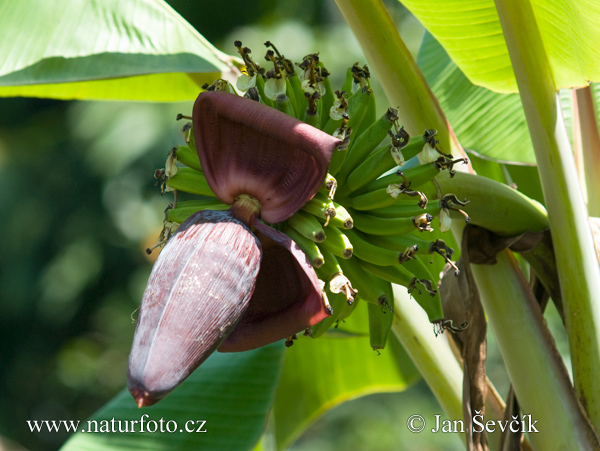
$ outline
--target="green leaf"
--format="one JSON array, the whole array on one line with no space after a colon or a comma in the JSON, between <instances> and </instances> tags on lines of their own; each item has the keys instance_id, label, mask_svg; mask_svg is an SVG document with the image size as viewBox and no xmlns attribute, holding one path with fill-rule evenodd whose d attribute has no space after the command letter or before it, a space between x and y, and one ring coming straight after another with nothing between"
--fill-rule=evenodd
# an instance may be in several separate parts
<instances>
[{"instance_id":1,"label":"green leaf","mask_svg":"<svg viewBox=\"0 0 600 451\"><path fill-rule=\"evenodd\" d=\"M419 52L418 63L429 85L436 96L462 146L470 153L498 162L521 165L536 165L536 160L519 94L498 93L471 83L431 34L426 32ZM572 90L561 90L560 94L563 113L568 131L572 130ZM595 99L598 95L598 84L593 84Z\"/></svg>"},{"instance_id":2,"label":"green leaf","mask_svg":"<svg viewBox=\"0 0 600 451\"><path fill-rule=\"evenodd\" d=\"M81 429L89 430L88 422L82 422L78 432L63 446L62 451L99 451L184 449L207 450L251 450L258 442L265 424L267 414L272 403L285 349L281 342L252 351L230 354L215 353L180 386L157 405L139 410L126 389L89 420L96 420L99 431L104 426L109 428L111 419L115 419L117 433L82 433ZM127 423L131 429L131 421L140 421L144 414L148 414L144 422L164 420L164 431L169 425L169 421L178 423L174 433L149 433L148 428L141 434L139 422L135 427L136 433L118 433L120 426L123 431ZM204 425L205 433L195 432L200 424L196 421L207 421ZM186 424L195 431L186 432Z\"/></svg>"},{"instance_id":3,"label":"green leaf","mask_svg":"<svg viewBox=\"0 0 600 451\"><path fill-rule=\"evenodd\" d=\"M400 0L412 12L444 47L450 56L473 83L500 92L517 92L517 86L508 52L496 10L494 0L448 0L444 1L430 0ZM600 20L600 3L587 0L557 0L553 1L533 0L532 5L543 43L556 88L581 87L587 85L588 80L600 81L600 28L597 24Z\"/></svg>"},{"instance_id":4,"label":"green leaf","mask_svg":"<svg viewBox=\"0 0 600 451\"><path fill-rule=\"evenodd\" d=\"M369 347L367 305L362 301L353 313L337 330L333 329L321 338L315 340L302 337L288 350L274 407L274 427L278 450L286 448L314 421L326 411L346 401L372 393L403 391L420 379L419 373L406 353L395 337L391 335L387 345L380 355Z\"/></svg>"},{"instance_id":5,"label":"green leaf","mask_svg":"<svg viewBox=\"0 0 600 451\"><path fill-rule=\"evenodd\" d=\"M196 98L201 84L213 80L229 70L233 59L215 48L162 0L139 0L132 2L113 0L96 1L64 0L58 3L39 0L23 0L18 2L3 2L0 8L0 29L5 37L0 43L0 96L35 96L68 99L112 99L176 101Z\"/></svg>"},{"instance_id":6,"label":"green leaf","mask_svg":"<svg viewBox=\"0 0 600 451\"><path fill-rule=\"evenodd\" d=\"M473 84L469 80L450 58L444 49L430 34L426 32L419 54L418 63L427 81L440 103L462 146L466 149L493 160L512 163L535 164L535 157L519 94L501 94Z\"/></svg>"}]
</instances>

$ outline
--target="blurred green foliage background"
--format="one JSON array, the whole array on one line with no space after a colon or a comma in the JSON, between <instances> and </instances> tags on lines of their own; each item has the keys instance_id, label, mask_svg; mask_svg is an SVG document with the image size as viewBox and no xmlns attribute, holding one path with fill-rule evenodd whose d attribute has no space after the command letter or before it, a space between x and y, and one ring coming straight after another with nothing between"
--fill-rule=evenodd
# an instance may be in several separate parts
<instances>
[{"instance_id":1,"label":"blurred green foliage background","mask_svg":"<svg viewBox=\"0 0 600 451\"><path fill-rule=\"evenodd\" d=\"M134 329L133 318L152 266L143 249L153 244L162 226L162 213L170 197L161 198L153 178L154 169L162 167L169 148L182 142L175 113L190 113L191 103L171 104L68 102L39 99L13 98L0 100L0 209L3 227L0 245L0 449L56 450L67 438L67 433L31 433L25 421L35 419L85 419L124 387L128 353ZM170 4L220 50L234 54L233 39L239 39L254 50L254 58L261 62L265 39L273 41L284 54L297 62L306 54L318 50L325 65L333 73L332 86L340 86L346 69L357 61L366 62L357 44L331 0L306 0L300 3L281 0L187 2L183 0L169 0ZM347 449L394 450L463 449L458 435L409 434L404 422L414 412L430 418L442 412L423 382L407 393L374 395L349 403L326 414L293 447L296 451ZM417 52L423 32L419 24L396 1L388 0L386 4L413 52ZM502 390L508 389L504 373L490 374ZM379 110L384 111L388 105L376 83Z\"/></svg>"}]
</instances>

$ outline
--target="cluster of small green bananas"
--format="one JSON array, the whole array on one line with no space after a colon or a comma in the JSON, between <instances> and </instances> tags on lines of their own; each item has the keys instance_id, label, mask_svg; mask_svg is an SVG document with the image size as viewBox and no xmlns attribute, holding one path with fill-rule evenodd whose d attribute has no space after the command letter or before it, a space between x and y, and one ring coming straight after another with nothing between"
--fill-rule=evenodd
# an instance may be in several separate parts
<instances>
[{"instance_id":1,"label":"cluster of small green bananas","mask_svg":"<svg viewBox=\"0 0 600 451\"><path fill-rule=\"evenodd\" d=\"M374 95L370 86L368 68L355 64L349 69L342 90L333 91L328 78L329 74L315 53L308 55L296 66L282 56L270 42L265 43L268 49L266 59L274 66L267 71L252 60L250 50L237 41L236 46L246 66L246 72L238 79L237 88L248 97L273 107L341 139L345 143L333 155L327 176L320 190L303 208L285 222L270 225L290 236L304 252L318 274L333 314L305 332L316 338L349 316L361 299L368 303L371 346L376 350L384 347L392 325L393 283L405 286L427 314L436 334L446 329L458 329L443 317L440 296L429 268L418 255L439 254L450 264L453 251L443 240L429 241L422 232L431 231L433 218L438 216L441 231L449 230L449 209L460 211L465 202L450 194L434 201L428 201L428 197L439 197L431 180L443 169L454 175L453 165L464 160L454 160L439 149L434 130L426 130L423 135L412 139L398 123L398 111L390 107L382 117L376 119ZM176 146L169 154L166 167L155 174L164 191L186 192L197 196L191 200L177 201L166 212L166 226L158 242L163 242L173 228L201 209L225 210L230 207L214 197L203 174L195 146L190 122L182 130L187 146ZM218 80L204 89L238 93L226 80ZM176 166L177 161L186 167Z\"/></svg>"}]
</instances>

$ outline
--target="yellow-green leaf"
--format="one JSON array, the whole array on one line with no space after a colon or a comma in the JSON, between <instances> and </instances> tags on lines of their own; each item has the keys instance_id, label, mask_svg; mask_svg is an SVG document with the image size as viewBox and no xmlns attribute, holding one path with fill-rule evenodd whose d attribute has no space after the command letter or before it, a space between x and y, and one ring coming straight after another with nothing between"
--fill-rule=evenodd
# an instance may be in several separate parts
<instances>
[{"instance_id":1,"label":"yellow-green leaf","mask_svg":"<svg viewBox=\"0 0 600 451\"><path fill-rule=\"evenodd\" d=\"M34 96L67 99L101 99L173 101L195 99L202 84L213 80L231 69L233 59L216 49L187 22L162 0L144 0L128 1L108 0L98 1L64 0L60 2L49 2L42 0L23 0L16 2L1 2L0 7L0 29L4 38L0 42L0 96Z\"/></svg>"},{"instance_id":2,"label":"yellow-green leaf","mask_svg":"<svg viewBox=\"0 0 600 451\"><path fill-rule=\"evenodd\" d=\"M453 60L473 83L500 92L517 92L517 87L506 45L496 10L494 0L400 0L413 13L442 45ZM585 0L531 0L536 20L531 26L539 26L544 48L538 51L546 52L556 88L584 87L589 80L600 81L600 2Z\"/></svg>"}]
</instances>

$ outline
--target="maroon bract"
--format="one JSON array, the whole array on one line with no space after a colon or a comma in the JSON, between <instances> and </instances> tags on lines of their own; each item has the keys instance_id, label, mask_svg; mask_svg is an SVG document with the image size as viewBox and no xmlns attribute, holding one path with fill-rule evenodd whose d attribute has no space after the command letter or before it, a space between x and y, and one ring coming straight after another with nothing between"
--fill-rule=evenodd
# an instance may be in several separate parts
<instances>
[{"instance_id":1,"label":"maroon bract","mask_svg":"<svg viewBox=\"0 0 600 451\"><path fill-rule=\"evenodd\" d=\"M128 382L130 392L140 407L154 404L184 380L216 349L225 352L249 350L286 338L315 324L332 313L324 304L316 273L298 246L284 234L260 222L260 217L270 222L281 221L291 216L315 194L324 179L332 152L342 142L278 111L251 100L220 92L201 93L194 107L193 124L197 148L208 183L218 198L233 206L226 212L202 211L193 215L181 225L163 249L154 267L144 294L129 361Z\"/></svg>"},{"instance_id":2,"label":"maroon bract","mask_svg":"<svg viewBox=\"0 0 600 451\"><path fill-rule=\"evenodd\" d=\"M207 92L199 95L193 108L193 128L196 145L204 173L211 188L217 197L227 204L232 204L238 194L247 194L256 198L261 203L261 218L272 224L287 219L313 197L325 177L333 151L341 142L336 138L292 117L257 102L224 92Z\"/></svg>"}]
</instances>

